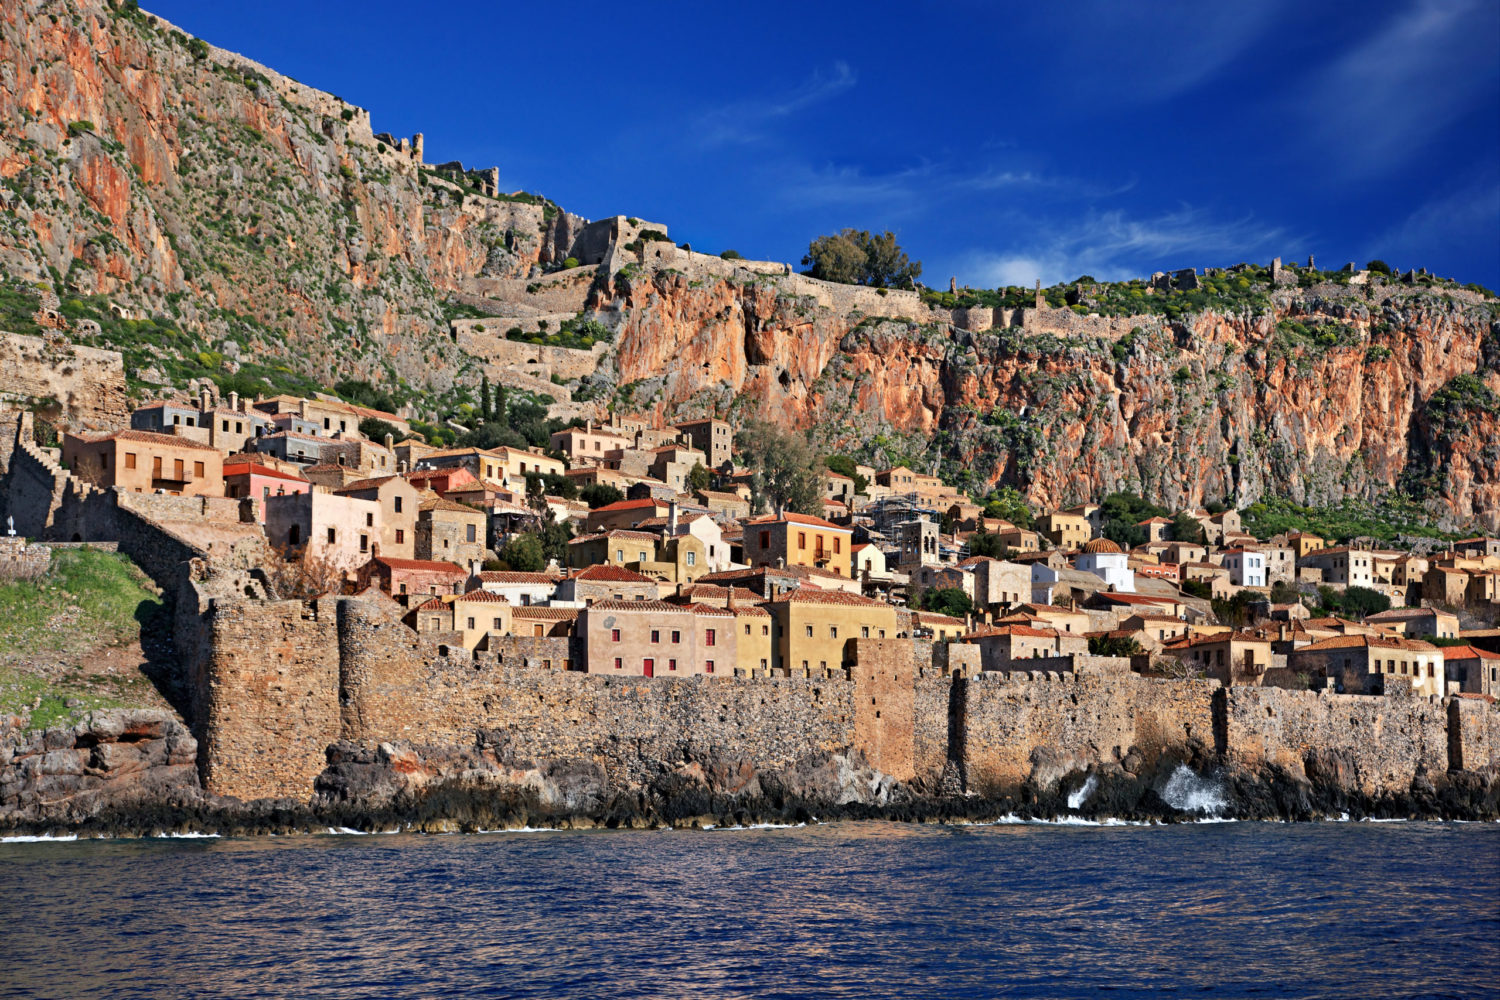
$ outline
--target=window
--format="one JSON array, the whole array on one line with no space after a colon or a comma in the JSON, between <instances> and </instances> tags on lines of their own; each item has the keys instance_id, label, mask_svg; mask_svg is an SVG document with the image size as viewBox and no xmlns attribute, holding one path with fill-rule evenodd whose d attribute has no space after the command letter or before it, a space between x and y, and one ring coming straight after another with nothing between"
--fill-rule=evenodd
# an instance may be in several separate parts
<instances>
[{"instance_id":1,"label":"window","mask_svg":"<svg viewBox=\"0 0 1500 1000\"><path fill-rule=\"evenodd\" d=\"M467 617L467 629L471 630L475 629L476 626L474 617Z\"/></svg>"},{"instance_id":2,"label":"window","mask_svg":"<svg viewBox=\"0 0 1500 1000\"><path fill-rule=\"evenodd\" d=\"M393 498L393 511L398 514L403 512L403 497L397 496Z\"/></svg>"},{"instance_id":3,"label":"window","mask_svg":"<svg viewBox=\"0 0 1500 1000\"><path fill-rule=\"evenodd\" d=\"M806 550L806 532L798 532L798 550Z\"/></svg>"},{"instance_id":4,"label":"window","mask_svg":"<svg viewBox=\"0 0 1500 1000\"><path fill-rule=\"evenodd\" d=\"M680 643L680 631L673 630L671 634L671 642L674 644Z\"/></svg>"},{"instance_id":5,"label":"window","mask_svg":"<svg viewBox=\"0 0 1500 1000\"><path fill-rule=\"evenodd\" d=\"M696 565L696 553L692 551L688 551L686 554L686 565L691 567Z\"/></svg>"},{"instance_id":6,"label":"window","mask_svg":"<svg viewBox=\"0 0 1500 1000\"><path fill-rule=\"evenodd\" d=\"M751 627L749 623L746 623L744 627L744 633L747 635L751 634Z\"/></svg>"},{"instance_id":7,"label":"window","mask_svg":"<svg viewBox=\"0 0 1500 1000\"><path fill-rule=\"evenodd\" d=\"M404 529L396 529L395 534L395 541L398 545L404 543Z\"/></svg>"},{"instance_id":8,"label":"window","mask_svg":"<svg viewBox=\"0 0 1500 1000\"><path fill-rule=\"evenodd\" d=\"M450 545L450 540L445 538L443 541L443 548L448 549Z\"/></svg>"},{"instance_id":9,"label":"window","mask_svg":"<svg viewBox=\"0 0 1500 1000\"><path fill-rule=\"evenodd\" d=\"M362 533L359 537L360 539L359 544L359 548L362 553L368 551L368 535Z\"/></svg>"},{"instance_id":10,"label":"window","mask_svg":"<svg viewBox=\"0 0 1500 1000\"><path fill-rule=\"evenodd\" d=\"M770 532L764 530L760 532L760 539L759 544L762 549L766 549L770 547Z\"/></svg>"},{"instance_id":11,"label":"window","mask_svg":"<svg viewBox=\"0 0 1500 1000\"><path fill-rule=\"evenodd\" d=\"M614 669L618 670L622 669L623 663L621 658L614 658Z\"/></svg>"},{"instance_id":12,"label":"window","mask_svg":"<svg viewBox=\"0 0 1500 1000\"><path fill-rule=\"evenodd\" d=\"M404 595L407 593L407 583L400 583L398 591L399 594Z\"/></svg>"},{"instance_id":13,"label":"window","mask_svg":"<svg viewBox=\"0 0 1500 1000\"><path fill-rule=\"evenodd\" d=\"M373 527L373 512L368 512L365 514L366 526L369 527Z\"/></svg>"},{"instance_id":14,"label":"window","mask_svg":"<svg viewBox=\"0 0 1500 1000\"><path fill-rule=\"evenodd\" d=\"M621 631L618 629L611 629L611 641L617 643L621 641Z\"/></svg>"},{"instance_id":15,"label":"window","mask_svg":"<svg viewBox=\"0 0 1500 1000\"><path fill-rule=\"evenodd\" d=\"M715 673L715 665L713 660L708 660L705 664L705 673Z\"/></svg>"},{"instance_id":16,"label":"window","mask_svg":"<svg viewBox=\"0 0 1500 1000\"><path fill-rule=\"evenodd\" d=\"M135 453L131 453L127 452L125 455L125 468L130 469L135 469L137 457Z\"/></svg>"},{"instance_id":17,"label":"window","mask_svg":"<svg viewBox=\"0 0 1500 1000\"><path fill-rule=\"evenodd\" d=\"M716 629L707 629L705 637L705 645L710 646L714 646L716 643Z\"/></svg>"},{"instance_id":18,"label":"window","mask_svg":"<svg viewBox=\"0 0 1500 1000\"><path fill-rule=\"evenodd\" d=\"M650 641L653 643L660 643L660 634L659 630L651 630L651 637Z\"/></svg>"},{"instance_id":19,"label":"window","mask_svg":"<svg viewBox=\"0 0 1500 1000\"><path fill-rule=\"evenodd\" d=\"M616 549L616 560L619 564L624 562L622 549Z\"/></svg>"},{"instance_id":20,"label":"window","mask_svg":"<svg viewBox=\"0 0 1500 1000\"><path fill-rule=\"evenodd\" d=\"M645 562L647 557L645 551L638 552L638 562Z\"/></svg>"},{"instance_id":21,"label":"window","mask_svg":"<svg viewBox=\"0 0 1500 1000\"><path fill-rule=\"evenodd\" d=\"M676 671L677 667L677 663L676 659L669 659L669 671Z\"/></svg>"},{"instance_id":22,"label":"window","mask_svg":"<svg viewBox=\"0 0 1500 1000\"><path fill-rule=\"evenodd\" d=\"M762 658L760 661L760 667L762 670L766 669L768 664L766 659Z\"/></svg>"},{"instance_id":23,"label":"window","mask_svg":"<svg viewBox=\"0 0 1500 1000\"><path fill-rule=\"evenodd\" d=\"M809 624L805 626L805 633L807 638L812 638L814 634L814 630L813 626Z\"/></svg>"},{"instance_id":24,"label":"window","mask_svg":"<svg viewBox=\"0 0 1500 1000\"><path fill-rule=\"evenodd\" d=\"M870 637L870 630L868 626L861 626L861 637L867 639Z\"/></svg>"},{"instance_id":25,"label":"window","mask_svg":"<svg viewBox=\"0 0 1500 1000\"><path fill-rule=\"evenodd\" d=\"M841 539L836 535L833 539L833 551L836 555L841 552Z\"/></svg>"},{"instance_id":26,"label":"window","mask_svg":"<svg viewBox=\"0 0 1500 1000\"><path fill-rule=\"evenodd\" d=\"M476 541L476 525L472 524L468 524L466 527L466 542L473 543Z\"/></svg>"},{"instance_id":27,"label":"window","mask_svg":"<svg viewBox=\"0 0 1500 1000\"><path fill-rule=\"evenodd\" d=\"M761 627L761 632L762 636L769 636L769 627L763 624Z\"/></svg>"},{"instance_id":28,"label":"window","mask_svg":"<svg viewBox=\"0 0 1500 1000\"><path fill-rule=\"evenodd\" d=\"M533 631L534 637L542 637L544 634L544 626L540 624L535 624Z\"/></svg>"},{"instance_id":29,"label":"window","mask_svg":"<svg viewBox=\"0 0 1500 1000\"><path fill-rule=\"evenodd\" d=\"M880 628L878 637L882 639L886 638L886 631Z\"/></svg>"},{"instance_id":30,"label":"window","mask_svg":"<svg viewBox=\"0 0 1500 1000\"><path fill-rule=\"evenodd\" d=\"M336 541L336 529L332 527L329 527L326 532L328 544L334 544Z\"/></svg>"},{"instance_id":31,"label":"window","mask_svg":"<svg viewBox=\"0 0 1500 1000\"><path fill-rule=\"evenodd\" d=\"M290 527L288 536L289 544L296 545L300 542L300 526L295 524Z\"/></svg>"},{"instance_id":32,"label":"window","mask_svg":"<svg viewBox=\"0 0 1500 1000\"><path fill-rule=\"evenodd\" d=\"M177 458L174 462L174 478L179 481L183 480L185 476L184 468L185 464L184 460Z\"/></svg>"}]
</instances>

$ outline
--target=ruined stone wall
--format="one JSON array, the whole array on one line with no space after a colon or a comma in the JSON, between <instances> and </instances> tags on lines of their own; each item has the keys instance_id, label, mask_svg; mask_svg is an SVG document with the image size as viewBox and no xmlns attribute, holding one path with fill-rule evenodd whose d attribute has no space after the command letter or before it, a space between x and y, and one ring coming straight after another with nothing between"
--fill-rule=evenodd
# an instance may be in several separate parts
<instances>
[{"instance_id":1,"label":"ruined stone wall","mask_svg":"<svg viewBox=\"0 0 1500 1000\"><path fill-rule=\"evenodd\" d=\"M1475 770L1500 766L1500 703L1486 696L1456 696L1448 700L1449 746L1449 762L1451 767Z\"/></svg>"},{"instance_id":2,"label":"ruined stone wall","mask_svg":"<svg viewBox=\"0 0 1500 1000\"><path fill-rule=\"evenodd\" d=\"M114 430L129 425L129 411L122 357L118 352L75 345L60 336L39 337L0 332L0 402L28 407L35 401L52 399L61 407L57 422L62 430Z\"/></svg>"},{"instance_id":3,"label":"ruined stone wall","mask_svg":"<svg viewBox=\"0 0 1500 1000\"><path fill-rule=\"evenodd\" d=\"M200 766L205 788L212 793L243 798L270 797L308 798L317 775L325 768L325 748L339 738L341 732L339 651L336 598L307 602L221 601L207 610L203 640L208 644L194 660L195 721L202 750Z\"/></svg>"},{"instance_id":4,"label":"ruined stone wall","mask_svg":"<svg viewBox=\"0 0 1500 1000\"><path fill-rule=\"evenodd\" d=\"M1178 746L1195 737L1209 743L1213 734L1212 695L1219 685L1211 681L1165 681L1117 671L1085 670L1077 673L1045 674L984 672L965 680L965 709L962 725L962 758L969 789L985 794L1012 790L1033 775L1032 749L1045 747L1054 752L1051 766L1058 772L1123 758L1135 746L1148 762L1168 747Z\"/></svg>"},{"instance_id":5,"label":"ruined stone wall","mask_svg":"<svg viewBox=\"0 0 1500 1000\"><path fill-rule=\"evenodd\" d=\"M1301 692L1272 688L1235 686L1225 690L1224 744L1230 757L1248 765L1280 764L1299 774L1308 753L1321 750L1339 754L1354 763L1356 773L1351 776L1361 791L1371 795L1383 791L1406 791L1419 768L1438 775L1448 769L1448 714L1440 699L1414 696L1396 683L1391 683L1385 696L1340 695L1327 691Z\"/></svg>"},{"instance_id":6,"label":"ruined stone wall","mask_svg":"<svg viewBox=\"0 0 1500 1000\"><path fill-rule=\"evenodd\" d=\"M913 728L912 761L915 780L925 787L935 788L941 780L950 759L957 760L961 745L953 745L955 722L961 717L965 689L962 675L956 678L929 671L915 678L913 697Z\"/></svg>"},{"instance_id":7,"label":"ruined stone wall","mask_svg":"<svg viewBox=\"0 0 1500 1000\"><path fill-rule=\"evenodd\" d=\"M450 325L458 345L468 353L492 364L515 367L544 379L555 374L567 381L594 374L610 346L606 343L598 343L591 351L532 344L506 339L506 333L510 328L519 326L524 332L536 332L539 320L547 319L551 329L556 330L561 320L554 314L520 319L492 317L453 321Z\"/></svg>"},{"instance_id":8,"label":"ruined stone wall","mask_svg":"<svg viewBox=\"0 0 1500 1000\"><path fill-rule=\"evenodd\" d=\"M872 767L901 781L911 781L916 775L914 760L915 730L915 688L913 643L902 639L874 640L856 639L853 644L853 661L850 671L854 687L854 743L861 749Z\"/></svg>"}]
</instances>

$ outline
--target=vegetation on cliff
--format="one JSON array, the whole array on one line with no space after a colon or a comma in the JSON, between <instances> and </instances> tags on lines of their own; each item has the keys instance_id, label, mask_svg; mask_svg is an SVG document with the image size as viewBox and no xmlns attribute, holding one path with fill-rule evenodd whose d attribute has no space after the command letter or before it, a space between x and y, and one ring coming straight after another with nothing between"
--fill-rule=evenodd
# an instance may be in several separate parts
<instances>
[{"instance_id":1,"label":"vegetation on cliff","mask_svg":"<svg viewBox=\"0 0 1500 1000\"><path fill-rule=\"evenodd\" d=\"M162 701L140 667L150 657L142 651L143 636L148 643L163 629L164 602L141 571L124 555L87 548L54 550L48 573L37 579L0 583L0 714L27 717L29 729L69 723L91 709L111 707L161 707Z\"/></svg>"}]
</instances>

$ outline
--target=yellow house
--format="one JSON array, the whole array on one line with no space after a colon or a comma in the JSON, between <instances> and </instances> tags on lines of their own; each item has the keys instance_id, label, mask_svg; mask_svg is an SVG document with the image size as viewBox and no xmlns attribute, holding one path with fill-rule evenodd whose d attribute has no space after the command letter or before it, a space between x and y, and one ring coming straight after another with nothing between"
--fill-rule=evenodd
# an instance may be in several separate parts
<instances>
[{"instance_id":1,"label":"yellow house","mask_svg":"<svg viewBox=\"0 0 1500 1000\"><path fill-rule=\"evenodd\" d=\"M481 589L454 597L451 603L454 630L462 633L464 648L473 651L488 633L503 635L510 634L512 622L512 607L504 597Z\"/></svg>"},{"instance_id":2,"label":"yellow house","mask_svg":"<svg viewBox=\"0 0 1500 1000\"><path fill-rule=\"evenodd\" d=\"M1068 549L1081 547L1092 538L1092 529L1087 516L1060 511L1055 511L1042 515L1036 522L1037 530L1057 547Z\"/></svg>"},{"instance_id":3,"label":"yellow house","mask_svg":"<svg viewBox=\"0 0 1500 1000\"><path fill-rule=\"evenodd\" d=\"M838 670L848 666L851 640L862 638L881 639L898 637L899 624L895 607L883 602L844 592L800 587L777 596L767 605L775 624L773 631L774 647L773 669L783 675L806 676L826 670Z\"/></svg>"},{"instance_id":4,"label":"yellow house","mask_svg":"<svg viewBox=\"0 0 1500 1000\"><path fill-rule=\"evenodd\" d=\"M752 520L745 525L742 543L746 562L753 566L803 566L816 568L848 578L851 574L852 529L841 527L821 518L800 514L786 513L780 516L771 515Z\"/></svg>"},{"instance_id":5,"label":"yellow house","mask_svg":"<svg viewBox=\"0 0 1500 1000\"><path fill-rule=\"evenodd\" d=\"M757 670L761 676L767 675L774 657L773 628L773 619L771 614L763 608L755 605L737 605L731 609L735 616L737 634L737 668L746 676Z\"/></svg>"}]
</instances>

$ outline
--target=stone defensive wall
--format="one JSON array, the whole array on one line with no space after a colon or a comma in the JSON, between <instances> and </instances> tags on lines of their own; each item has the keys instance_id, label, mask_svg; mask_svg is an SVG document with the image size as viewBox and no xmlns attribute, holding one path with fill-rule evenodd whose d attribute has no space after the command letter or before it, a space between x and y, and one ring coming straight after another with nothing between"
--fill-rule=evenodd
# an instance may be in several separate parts
<instances>
[{"instance_id":1,"label":"stone defensive wall","mask_svg":"<svg viewBox=\"0 0 1500 1000\"><path fill-rule=\"evenodd\" d=\"M1136 757L1148 766L1165 754L1194 744L1246 765L1279 764L1298 775L1317 752L1333 752L1356 772L1349 777L1366 794L1408 789L1418 773L1500 765L1500 714L1490 699L1418 698L1403 690L1377 697L1253 687L1222 688L1217 681L1152 679L1112 666L1086 665L1074 672L941 673L930 644L905 640L856 640L854 665L820 678L626 678L560 669L576 653L564 639L530 640L472 654L418 635L399 623L396 605L355 597L273 602L239 600L234 583L192 604L202 612L191 672L201 770L209 791L246 798L308 796L325 764L325 748L337 740L470 747L479 739L522 760L577 758L597 761L615 780L636 781L697 751L711 751L759 768L783 768L818 752L862 754L875 769L931 793L958 777L961 788L990 797L1012 793L1026 782L1043 788L1072 772Z\"/></svg>"},{"instance_id":2,"label":"stone defensive wall","mask_svg":"<svg viewBox=\"0 0 1500 1000\"><path fill-rule=\"evenodd\" d=\"M129 423L129 410L122 356L117 352L76 345L59 336L40 337L0 332L0 409L26 409L45 401L56 402L58 420L64 430L112 429Z\"/></svg>"},{"instance_id":3,"label":"stone defensive wall","mask_svg":"<svg viewBox=\"0 0 1500 1000\"><path fill-rule=\"evenodd\" d=\"M574 318L574 314L551 314L547 316L512 319L496 317L455 320L450 325L454 341L466 352L489 363L514 368L547 381L554 374L565 380L579 379L594 374L612 345L606 342L596 343L592 349L586 350L532 344L506 339L506 332L513 327L520 327L524 333L539 333L538 319L547 319L551 330L555 331L563 321Z\"/></svg>"}]
</instances>

